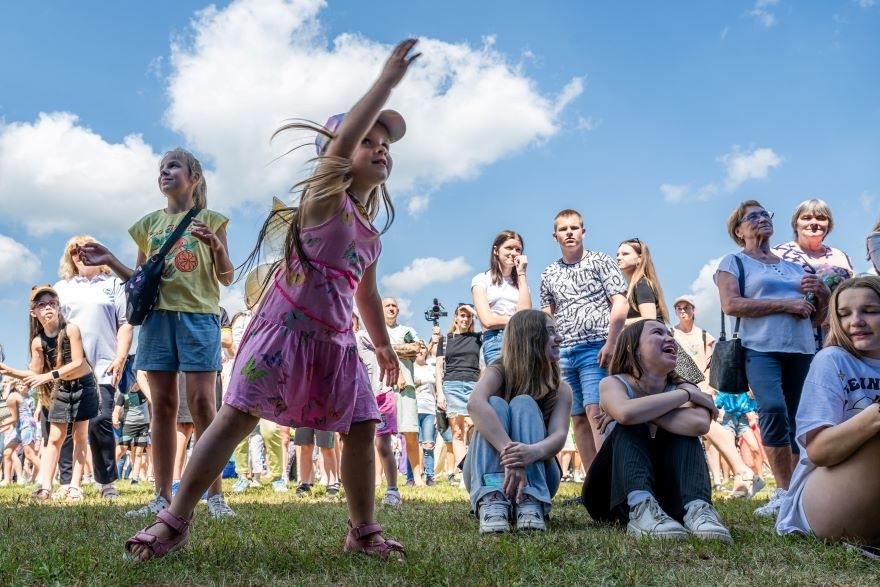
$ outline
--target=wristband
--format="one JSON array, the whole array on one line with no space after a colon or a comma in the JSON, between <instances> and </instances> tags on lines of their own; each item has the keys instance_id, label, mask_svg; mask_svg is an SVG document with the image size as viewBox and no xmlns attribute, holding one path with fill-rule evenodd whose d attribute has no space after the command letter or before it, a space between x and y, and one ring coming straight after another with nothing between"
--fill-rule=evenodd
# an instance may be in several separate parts
<instances>
[{"instance_id":1,"label":"wristband","mask_svg":"<svg viewBox=\"0 0 880 587\"><path fill-rule=\"evenodd\" d=\"M692 398L691 394L689 390L683 388L683 390L687 393L688 397L687 402L692 402Z\"/></svg>"},{"instance_id":2,"label":"wristband","mask_svg":"<svg viewBox=\"0 0 880 587\"><path fill-rule=\"evenodd\" d=\"M58 370L53 370L51 373L53 379L57 380L60 379L60 375Z\"/></svg>"}]
</instances>

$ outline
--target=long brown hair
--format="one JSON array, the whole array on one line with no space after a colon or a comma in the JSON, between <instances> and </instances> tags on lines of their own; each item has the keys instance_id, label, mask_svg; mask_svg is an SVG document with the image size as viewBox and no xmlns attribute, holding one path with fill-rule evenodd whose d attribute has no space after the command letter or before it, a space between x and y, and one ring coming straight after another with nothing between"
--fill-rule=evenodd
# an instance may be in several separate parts
<instances>
[{"instance_id":1,"label":"long brown hair","mask_svg":"<svg viewBox=\"0 0 880 587\"><path fill-rule=\"evenodd\" d=\"M50 297L59 303L58 316L58 325L59 331L56 346L56 360L54 365L50 364L47 355L44 351L42 358L41 373L48 373L63 366L63 345L67 342L68 336L66 330L67 323L60 309L60 300L55 290L46 290L37 295L30 305L31 312L35 312L37 301L46 296ZM57 395L57 380L37 387L40 402L43 406L50 407ZM44 332L43 326L35 316L31 315L29 325L29 341L39 338ZM33 348L29 345L29 363L32 358Z\"/></svg>"},{"instance_id":2,"label":"long brown hair","mask_svg":"<svg viewBox=\"0 0 880 587\"><path fill-rule=\"evenodd\" d=\"M667 326L659 320L644 319L633 323L625 327L618 337L608 371L610 375L625 374L637 380L643 376L644 371L639 359L639 351L640 339L646 324L653 322L660 322L665 327ZM676 384L684 381L672 370L667 376L667 384Z\"/></svg>"},{"instance_id":3,"label":"long brown hair","mask_svg":"<svg viewBox=\"0 0 880 587\"><path fill-rule=\"evenodd\" d=\"M640 280L644 278L654 292L657 299L658 311L658 319L664 323L669 323L669 318L665 300L657 273L647 244L636 238L621 241L620 245L628 245L641 259L634 272L628 286L627 299L631 308L638 311L634 293L635 287Z\"/></svg>"},{"instance_id":4,"label":"long brown hair","mask_svg":"<svg viewBox=\"0 0 880 587\"><path fill-rule=\"evenodd\" d=\"M513 239L519 241L523 251L525 250L523 239L519 233L511 230L502 230L495 238L490 253L490 268L489 270L491 281L494 285L502 285L504 278L501 268L500 260L497 254L500 246L508 240ZM514 279L512 285L518 288L518 279Z\"/></svg>"},{"instance_id":5,"label":"long brown hair","mask_svg":"<svg viewBox=\"0 0 880 587\"><path fill-rule=\"evenodd\" d=\"M489 367L499 370L503 380L500 396L508 403L517 395L529 395L539 402L546 400L542 404L542 412L546 415L550 413L555 402L555 396L560 383L560 369L557 361L551 361L547 356L547 345L549 340L548 323L548 314L538 310L528 309L516 312L510 319L505 329L501 358Z\"/></svg>"}]
</instances>

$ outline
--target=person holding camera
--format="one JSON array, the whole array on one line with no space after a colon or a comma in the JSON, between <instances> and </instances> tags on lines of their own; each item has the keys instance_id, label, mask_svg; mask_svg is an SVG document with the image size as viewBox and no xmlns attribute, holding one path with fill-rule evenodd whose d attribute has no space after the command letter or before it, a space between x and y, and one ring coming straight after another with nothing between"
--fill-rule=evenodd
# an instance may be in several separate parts
<instances>
[{"instance_id":1,"label":"person holding camera","mask_svg":"<svg viewBox=\"0 0 880 587\"><path fill-rule=\"evenodd\" d=\"M477 275L472 279L471 288L475 309L483 330L482 351L484 362L487 366L500 357L503 332L511 316L517 311L532 308L531 296L526 276L527 258L523 253L524 247L522 236L511 230L503 230L494 239L490 254L490 270Z\"/></svg>"}]
</instances>

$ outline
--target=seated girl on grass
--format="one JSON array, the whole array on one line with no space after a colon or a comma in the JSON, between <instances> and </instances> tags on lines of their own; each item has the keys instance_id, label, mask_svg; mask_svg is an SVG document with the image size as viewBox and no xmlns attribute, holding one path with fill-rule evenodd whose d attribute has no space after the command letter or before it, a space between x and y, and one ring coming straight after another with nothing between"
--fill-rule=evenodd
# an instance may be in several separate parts
<instances>
[{"instance_id":1,"label":"seated girl on grass","mask_svg":"<svg viewBox=\"0 0 880 587\"><path fill-rule=\"evenodd\" d=\"M778 534L808 533L827 540L843 540L851 542L866 556L880 559L880 508L877 504L880 493L880 380L880 276L864 276L843 281L832 293L829 312L830 330L822 349L814 358L804 385L796 422L797 440L801 448L800 459L794 472L789 492L781 507L776 526Z\"/></svg>"}]
</instances>

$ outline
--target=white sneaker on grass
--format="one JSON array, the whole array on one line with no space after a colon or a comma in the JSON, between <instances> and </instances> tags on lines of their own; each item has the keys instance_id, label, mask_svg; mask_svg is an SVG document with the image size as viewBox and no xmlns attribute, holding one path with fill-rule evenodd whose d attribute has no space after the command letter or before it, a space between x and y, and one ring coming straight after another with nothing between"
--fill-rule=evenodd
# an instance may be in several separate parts
<instances>
[{"instance_id":1,"label":"white sneaker on grass","mask_svg":"<svg viewBox=\"0 0 880 587\"><path fill-rule=\"evenodd\" d=\"M685 540L688 536L687 530L680 524L663 511L654 497L650 497L632 508L629 513L629 522L627 526L627 531L631 536L679 540Z\"/></svg>"},{"instance_id":2,"label":"white sneaker on grass","mask_svg":"<svg viewBox=\"0 0 880 587\"><path fill-rule=\"evenodd\" d=\"M506 532L509 528L510 522L510 503L504 495L498 491L495 491L483 497L478 504L478 514L480 522L479 534Z\"/></svg>"},{"instance_id":3,"label":"white sneaker on grass","mask_svg":"<svg viewBox=\"0 0 880 587\"><path fill-rule=\"evenodd\" d=\"M546 526L542 504L532 496L526 494L516 506L516 524L517 530L525 530L546 531Z\"/></svg>"},{"instance_id":4,"label":"white sneaker on grass","mask_svg":"<svg viewBox=\"0 0 880 587\"><path fill-rule=\"evenodd\" d=\"M155 515L169 506L169 502L165 498L160 495L157 495L145 505L140 508L128 511L124 515L124 517L128 518L147 517L145 516Z\"/></svg>"},{"instance_id":5,"label":"white sneaker on grass","mask_svg":"<svg viewBox=\"0 0 880 587\"><path fill-rule=\"evenodd\" d=\"M221 494L217 494L208 498L207 503L207 508L209 516L215 519L227 517L234 517L236 514L228 505Z\"/></svg>"},{"instance_id":6,"label":"white sneaker on grass","mask_svg":"<svg viewBox=\"0 0 880 587\"><path fill-rule=\"evenodd\" d=\"M716 540L727 543L733 543L732 537L728 529L723 525L717 512L711 504L702 500L695 500L686 505L686 512L683 520L685 528L693 535L698 538L706 540Z\"/></svg>"},{"instance_id":7,"label":"white sneaker on grass","mask_svg":"<svg viewBox=\"0 0 880 587\"><path fill-rule=\"evenodd\" d=\"M232 488L233 493L241 493L247 491L250 485L249 481L245 477L240 477L235 483Z\"/></svg>"},{"instance_id":8,"label":"white sneaker on grass","mask_svg":"<svg viewBox=\"0 0 880 587\"><path fill-rule=\"evenodd\" d=\"M777 488L771 496L767 504L754 510L754 515L762 517L776 517L781 507L783 501L787 495L787 491L781 488Z\"/></svg>"}]
</instances>

